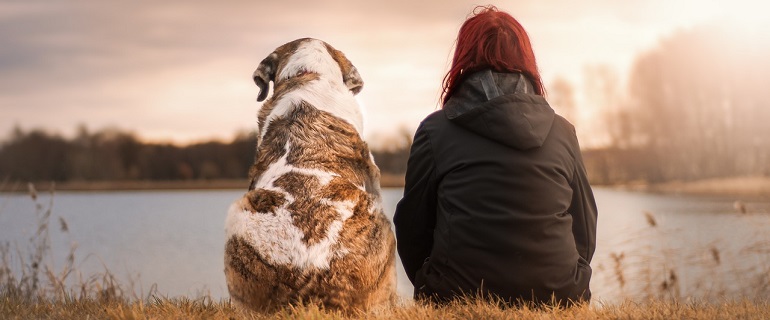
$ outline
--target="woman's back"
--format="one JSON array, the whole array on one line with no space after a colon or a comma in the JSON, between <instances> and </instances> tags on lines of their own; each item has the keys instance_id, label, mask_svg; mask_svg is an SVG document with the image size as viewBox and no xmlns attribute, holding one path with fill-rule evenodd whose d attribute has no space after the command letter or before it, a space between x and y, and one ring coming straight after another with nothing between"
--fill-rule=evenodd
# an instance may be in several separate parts
<instances>
[{"instance_id":1,"label":"woman's back","mask_svg":"<svg viewBox=\"0 0 770 320\"><path fill-rule=\"evenodd\" d=\"M415 296L446 300L467 294L494 294L512 303L518 300L561 303L590 299L590 262L595 249L596 207L582 161L574 127L554 112L543 97L544 90L529 39L523 28L513 17L490 6L478 8L461 26L451 67L443 81L443 108L427 117L416 131L407 167L404 196L398 205L394 217L398 250L406 272L415 287Z\"/></svg>"},{"instance_id":2,"label":"woman's back","mask_svg":"<svg viewBox=\"0 0 770 320\"><path fill-rule=\"evenodd\" d=\"M433 271L444 276L443 282L452 282L451 289L474 292L481 287L500 296L529 298L532 290L543 291L538 296L554 293L565 298L578 299L571 291L579 287L587 289L587 276L574 280L576 273L582 275L590 269L577 270L578 253L572 233L573 217L569 212L573 194L572 184L578 167L579 150L572 126L565 120L555 114L542 97L515 90L516 86L505 86L505 82L527 81L518 74L495 73L483 71L468 77L458 92L443 109L426 118L421 127L421 132L430 142L424 146L431 149L435 163L436 195L436 223L430 264ZM488 99L481 82L487 82L486 87L494 86L500 95ZM409 170L425 171L413 166Z\"/></svg>"}]
</instances>

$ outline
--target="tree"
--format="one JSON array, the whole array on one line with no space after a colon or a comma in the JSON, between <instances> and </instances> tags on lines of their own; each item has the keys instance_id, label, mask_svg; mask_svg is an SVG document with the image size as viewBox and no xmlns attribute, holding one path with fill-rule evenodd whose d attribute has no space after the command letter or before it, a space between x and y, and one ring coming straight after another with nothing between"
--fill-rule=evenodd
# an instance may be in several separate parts
<instances>
[{"instance_id":1,"label":"tree","mask_svg":"<svg viewBox=\"0 0 770 320\"><path fill-rule=\"evenodd\" d=\"M548 99L550 103L559 114L574 124L577 120L576 116L577 116L575 108L576 105L575 100L575 91L573 85L566 79L562 77L556 77L548 91Z\"/></svg>"},{"instance_id":2,"label":"tree","mask_svg":"<svg viewBox=\"0 0 770 320\"><path fill-rule=\"evenodd\" d=\"M61 137L54 135L50 135L40 130L34 130L30 132L23 132L20 128L16 128L10 141L4 144L0 150L0 175L1 179L10 178L29 180L37 180L46 179L63 181L68 178L66 169L67 149L67 142Z\"/></svg>"},{"instance_id":3,"label":"tree","mask_svg":"<svg viewBox=\"0 0 770 320\"><path fill-rule=\"evenodd\" d=\"M650 172L649 180L685 179L770 173L770 126L766 125L770 118L770 93L763 85L770 74L770 37L742 39L740 31L735 25L713 23L681 31L662 41L658 47L642 55L636 61L629 78L629 119L633 119L630 135L639 142L639 147L652 155L656 172Z\"/></svg>"}]
</instances>

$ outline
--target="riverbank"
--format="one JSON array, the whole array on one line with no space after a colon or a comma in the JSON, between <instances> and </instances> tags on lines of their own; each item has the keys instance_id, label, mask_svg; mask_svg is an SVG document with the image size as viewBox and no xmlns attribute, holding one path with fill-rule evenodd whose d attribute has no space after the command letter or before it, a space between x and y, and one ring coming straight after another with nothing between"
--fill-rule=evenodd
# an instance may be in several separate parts
<instances>
[{"instance_id":1,"label":"riverbank","mask_svg":"<svg viewBox=\"0 0 770 320\"><path fill-rule=\"evenodd\" d=\"M249 181L245 180L190 180L168 181L137 181L133 180L121 181L83 181L61 182L34 182L32 183L38 191L44 192L52 190L61 191L123 191L146 190L211 190L234 189L246 189ZM27 192L28 188L26 183L17 182L0 185L0 192Z\"/></svg>"},{"instance_id":2,"label":"riverbank","mask_svg":"<svg viewBox=\"0 0 770 320\"><path fill-rule=\"evenodd\" d=\"M764 176L750 176L746 177L738 177L705 179L693 181L673 181L655 184L641 183L633 183L613 185L593 185L597 187L655 193L712 196L721 196L745 199L770 199L770 177ZM233 179L231 180L188 180L166 181L96 181L50 182L37 182L33 183L38 191L47 191L52 188L58 191L122 191L145 190L209 190L246 189L249 183L247 179ZM381 178L381 187L386 188L402 188L404 184L404 176L383 174ZM0 183L0 192L28 192L27 184L19 182Z\"/></svg>"},{"instance_id":3,"label":"riverbank","mask_svg":"<svg viewBox=\"0 0 770 320\"><path fill-rule=\"evenodd\" d=\"M743 177L736 177L722 178L704 179L692 181L675 181L653 184L640 183L636 184L628 184L606 187L636 191L669 194L731 197L739 199L770 199L770 177L764 176L747 176Z\"/></svg>"},{"instance_id":4,"label":"riverbank","mask_svg":"<svg viewBox=\"0 0 770 320\"><path fill-rule=\"evenodd\" d=\"M345 315L313 306L299 307L288 307L273 313L252 313L237 309L228 301L213 302L209 299L169 298L154 298L149 302L135 301L101 301L94 299L74 299L67 301L33 303L17 300L11 297L0 295L0 317L4 319L84 319L88 318L105 319L675 319L770 319L770 306L769 302L735 301L726 301L722 303L711 303L671 300L657 300L641 303L630 301L614 305L604 305L596 303L566 309L560 308L541 308L503 309L494 304L481 301L472 301L451 304L443 307L415 304L393 308L375 313Z\"/></svg>"}]
</instances>

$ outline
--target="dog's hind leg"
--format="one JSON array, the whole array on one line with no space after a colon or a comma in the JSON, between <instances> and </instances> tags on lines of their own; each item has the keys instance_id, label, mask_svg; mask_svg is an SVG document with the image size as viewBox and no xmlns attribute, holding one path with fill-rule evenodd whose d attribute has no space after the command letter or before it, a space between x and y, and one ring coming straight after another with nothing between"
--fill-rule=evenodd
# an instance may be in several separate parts
<instances>
[{"instance_id":1,"label":"dog's hind leg","mask_svg":"<svg viewBox=\"0 0 770 320\"><path fill-rule=\"evenodd\" d=\"M273 293L276 289L277 285L276 281L277 275L277 271L272 267L263 261L260 255L245 241L238 237L233 237L226 243L225 254L225 273L227 280L228 288L232 301L236 304L257 311L268 311L276 306L275 299Z\"/></svg>"}]
</instances>

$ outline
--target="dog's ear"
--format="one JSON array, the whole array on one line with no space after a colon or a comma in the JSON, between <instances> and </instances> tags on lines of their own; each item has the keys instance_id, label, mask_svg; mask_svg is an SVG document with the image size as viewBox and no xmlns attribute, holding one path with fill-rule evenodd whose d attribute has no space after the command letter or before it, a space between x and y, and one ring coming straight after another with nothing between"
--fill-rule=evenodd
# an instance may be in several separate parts
<instances>
[{"instance_id":1,"label":"dog's ear","mask_svg":"<svg viewBox=\"0 0 770 320\"><path fill-rule=\"evenodd\" d=\"M275 80L275 76L277 67L278 59L278 55L275 51L263 59L257 69L254 71L253 76L254 81L259 88L259 92L257 100L259 102L263 101L267 97L269 89L269 82Z\"/></svg>"},{"instance_id":2,"label":"dog's ear","mask_svg":"<svg viewBox=\"0 0 770 320\"><path fill-rule=\"evenodd\" d=\"M361 91L364 84L363 80L358 72L356 67L349 61L343 53L326 44L328 50L330 54L340 67L342 72L344 82L348 89L354 93L352 94L357 94Z\"/></svg>"},{"instance_id":3,"label":"dog's ear","mask_svg":"<svg viewBox=\"0 0 770 320\"><path fill-rule=\"evenodd\" d=\"M349 90L351 90L354 94L358 94L362 90L363 86L363 81L360 75L355 67L351 63L349 71L343 68L343 79L345 83Z\"/></svg>"}]
</instances>

